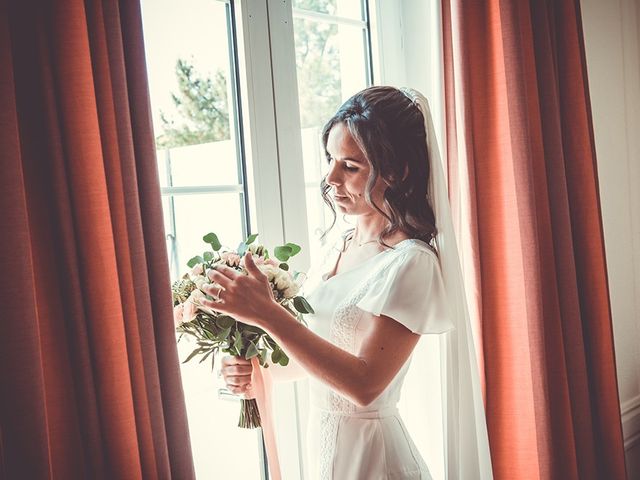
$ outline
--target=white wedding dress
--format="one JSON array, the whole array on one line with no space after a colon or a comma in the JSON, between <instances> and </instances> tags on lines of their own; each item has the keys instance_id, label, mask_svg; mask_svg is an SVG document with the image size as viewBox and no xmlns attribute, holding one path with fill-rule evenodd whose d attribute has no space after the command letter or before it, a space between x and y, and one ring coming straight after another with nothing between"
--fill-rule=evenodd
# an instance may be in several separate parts
<instances>
[{"instance_id":1,"label":"white wedding dress","mask_svg":"<svg viewBox=\"0 0 640 480\"><path fill-rule=\"evenodd\" d=\"M356 354L359 348L371 314L391 317L416 333L442 333L452 329L444 293L444 286L437 255L425 242L413 239L405 240L365 261L353 269L334 274L335 268L349 230L326 250L322 259L309 274L303 293L316 312L305 316L312 331L346 351ZM327 480L432 479L429 470L410 437L397 409L401 388L410 363L409 359L382 393L367 407L359 407L318 380L310 376L310 411L307 438L307 456L312 480Z\"/></svg>"}]
</instances>

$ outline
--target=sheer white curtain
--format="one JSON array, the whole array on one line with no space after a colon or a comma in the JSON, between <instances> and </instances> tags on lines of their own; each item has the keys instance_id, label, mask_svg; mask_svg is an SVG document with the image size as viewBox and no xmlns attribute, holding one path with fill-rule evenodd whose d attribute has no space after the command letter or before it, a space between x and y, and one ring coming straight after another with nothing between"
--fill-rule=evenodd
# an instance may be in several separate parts
<instances>
[{"instance_id":1,"label":"sheer white curtain","mask_svg":"<svg viewBox=\"0 0 640 480\"><path fill-rule=\"evenodd\" d=\"M443 334L424 336L416 349L403 394L403 407L407 408L404 416L435 478L456 480L469 478L484 480L493 479L485 414L478 363L465 292L460 260L449 202L447 185L429 104L423 95L413 89L402 89L424 115L431 174L429 182L429 200L434 210L438 232L436 242L450 313L450 319L456 329Z\"/></svg>"}]
</instances>

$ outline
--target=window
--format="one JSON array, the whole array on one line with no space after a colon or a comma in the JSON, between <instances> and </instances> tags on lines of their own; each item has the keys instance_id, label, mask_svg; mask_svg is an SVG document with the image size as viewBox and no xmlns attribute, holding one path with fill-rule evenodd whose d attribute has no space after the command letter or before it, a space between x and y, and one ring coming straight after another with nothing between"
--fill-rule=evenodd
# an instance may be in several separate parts
<instances>
[{"instance_id":1,"label":"window","mask_svg":"<svg viewBox=\"0 0 640 480\"><path fill-rule=\"evenodd\" d=\"M260 233L260 240L269 246L297 240L303 247L303 253L292 260L292 268L305 271L319 248L318 235L327 228L330 218L319 196L319 183L327 168L319 137L322 126L348 96L372 83L413 86L429 97L437 129L443 139L442 71L439 2L399 2L395 0L238 0L141 0L151 98L167 237L167 248L173 279L186 270L186 261L205 246L199 239L212 230L231 248L250 233ZM239 404L206 365L189 362L181 367L197 478L266 478L260 432L236 428ZM287 479L303 479L307 392L304 382L278 386L275 401L282 476ZM417 424L411 433L438 479L442 466L437 466L441 445L430 445ZM182 360L190 353L189 345L178 345ZM425 406L400 405L410 419L412 409ZM336 230L346 227L340 215Z\"/></svg>"},{"instance_id":2,"label":"window","mask_svg":"<svg viewBox=\"0 0 640 480\"><path fill-rule=\"evenodd\" d=\"M370 53L368 7L367 2L356 0L294 0L293 5L294 30L301 127L309 234L313 255L320 246L316 241L330 224L329 214L319 193L320 180L326 175L328 167L321 141L321 133L324 125L342 103L354 93L372 84ZM338 230L343 222L338 217Z\"/></svg>"},{"instance_id":3,"label":"window","mask_svg":"<svg viewBox=\"0 0 640 480\"><path fill-rule=\"evenodd\" d=\"M185 272L188 259L204 250L203 235L214 230L229 247L236 245L247 236L249 219L239 107L233 5L229 2L205 0L186 0L180 3L169 0L142 0L147 63L167 240L167 247L173 281ZM221 381L211 372L210 363L199 365L193 360L182 367L182 373L194 461L198 478L260 478L263 469L261 437L258 430L244 430L236 427L239 405L237 399L226 391ZM185 359L193 347L184 341L178 344L180 358Z\"/></svg>"},{"instance_id":4,"label":"window","mask_svg":"<svg viewBox=\"0 0 640 480\"><path fill-rule=\"evenodd\" d=\"M214 230L226 246L233 247L250 233L260 233L260 240L269 246L293 240L302 244L305 253L292 264L295 269L306 270L317 248L316 238L326 227L318 186L327 166L318 136L324 123L348 96L372 83L368 6L365 0L296 0L292 3L261 0L186 0L180 3L169 0L141 0L151 100L167 238L167 248L173 280L185 272L187 259L203 250L202 235ZM209 366L193 360L181 367L197 478L266 478L260 431L236 428L239 401L226 391ZM284 385L276 390L279 445L283 478L303 478L304 431L306 423L304 407L305 386ZM182 342L178 345L180 358L184 360L192 348Z\"/></svg>"}]
</instances>

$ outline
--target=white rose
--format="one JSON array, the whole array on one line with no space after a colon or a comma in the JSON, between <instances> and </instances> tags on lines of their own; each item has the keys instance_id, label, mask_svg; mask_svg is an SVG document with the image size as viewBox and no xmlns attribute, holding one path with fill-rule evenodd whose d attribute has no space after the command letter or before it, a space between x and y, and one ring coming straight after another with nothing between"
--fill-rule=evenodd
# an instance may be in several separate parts
<instances>
[{"instance_id":1,"label":"white rose","mask_svg":"<svg viewBox=\"0 0 640 480\"><path fill-rule=\"evenodd\" d=\"M206 295L202 291L198 290L194 290L191 294L187 302L190 302L199 310L206 313L213 314L214 312L213 310L203 305L203 300L206 300Z\"/></svg>"},{"instance_id":2,"label":"white rose","mask_svg":"<svg viewBox=\"0 0 640 480\"><path fill-rule=\"evenodd\" d=\"M203 265L201 264L197 264L192 268L191 273L192 276L197 276L202 274L204 270L203 269Z\"/></svg>"},{"instance_id":3,"label":"white rose","mask_svg":"<svg viewBox=\"0 0 640 480\"><path fill-rule=\"evenodd\" d=\"M294 284L290 286L283 292L284 297L287 298L292 298L296 296L299 291L299 287Z\"/></svg>"},{"instance_id":4,"label":"white rose","mask_svg":"<svg viewBox=\"0 0 640 480\"><path fill-rule=\"evenodd\" d=\"M203 286L209 283L209 282L208 278L202 275L195 276L192 280L198 289L202 289Z\"/></svg>"},{"instance_id":5,"label":"white rose","mask_svg":"<svg viewBox=\"0 0 640 480\"><path fill-rule=\"evenodd\" d=\"M265 274L270 282L274 281L274 279L276 276L279 269L279 268L273 266L269 264L264 264L259 266L260 270Z\"/></svg>"},{"instance_id":6,"label":"white rose","mask_svg":"<svg viewBox=\"0 0 640 480\"><path fill-rule=\"evenodd\" d=\"M281 270L280 270L276 276L274 280L276 287L277 288L281 291L283 291L289 287L291 283L289 277L289 276L285 271Z\"/></svg>"}]
</instances>

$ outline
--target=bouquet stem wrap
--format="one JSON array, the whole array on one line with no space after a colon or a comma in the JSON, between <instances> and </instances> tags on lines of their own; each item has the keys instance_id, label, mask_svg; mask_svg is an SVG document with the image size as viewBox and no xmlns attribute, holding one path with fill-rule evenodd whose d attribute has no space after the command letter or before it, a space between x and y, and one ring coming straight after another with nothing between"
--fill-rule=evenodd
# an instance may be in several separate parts
<instances>
[{"instance_id":1,"label":"bouquet stem wrap","mask_svg":"<svg viewBox=\"0 0 640 480\"><path fill-rule=\"evenodd\" d=\"M258 405L269 469L269 478L272 480L281 480L281 475L279 463L273 417L272 398L272 382L271 373L268 368L261 368L257 357L253 357L251 361L253 368L251 381L252 389L252 393Z\"/></svg>"}]
</instances>

